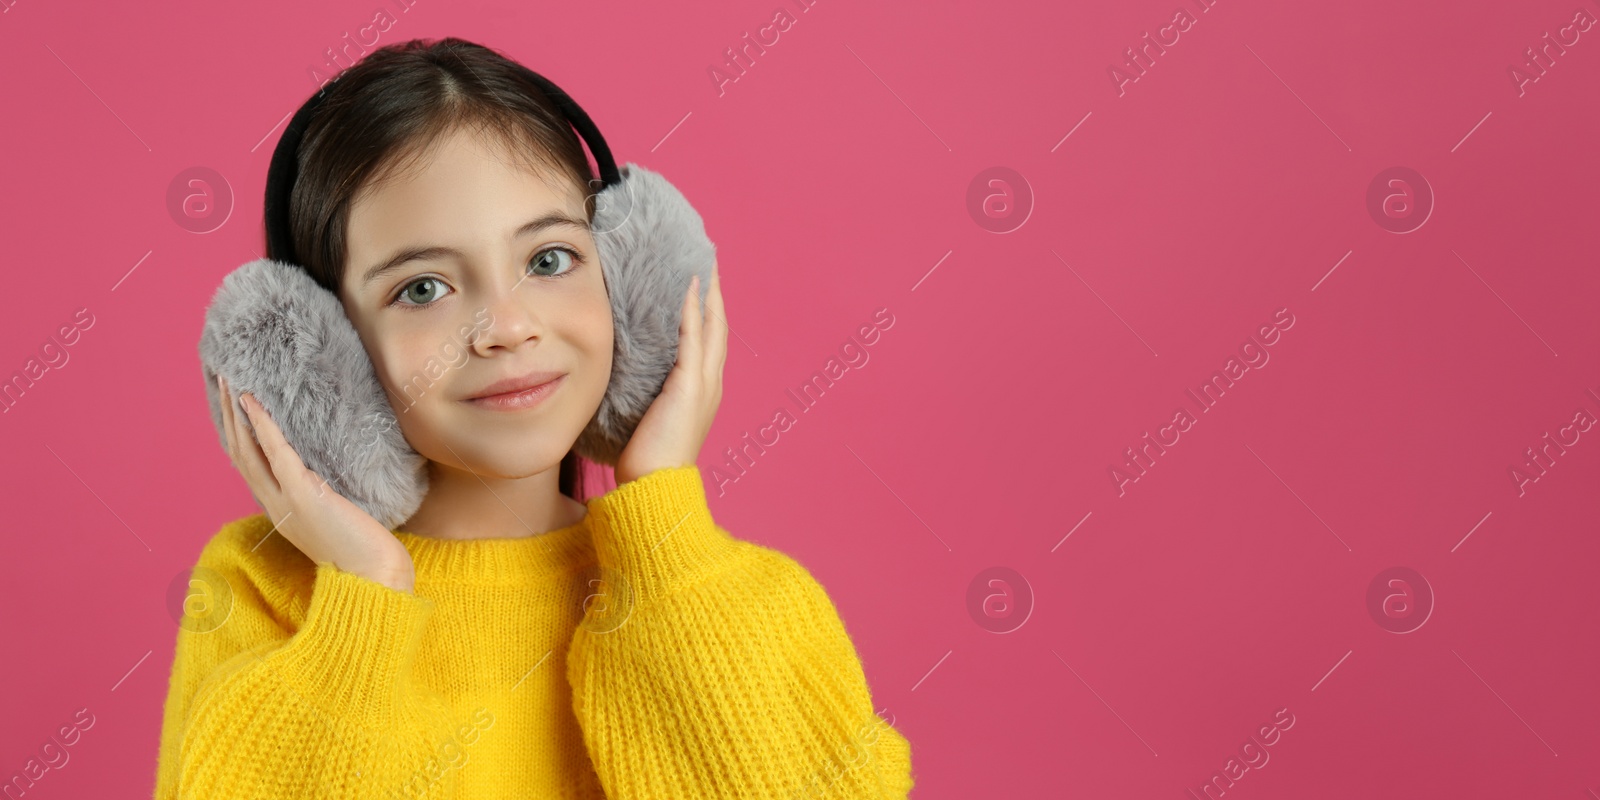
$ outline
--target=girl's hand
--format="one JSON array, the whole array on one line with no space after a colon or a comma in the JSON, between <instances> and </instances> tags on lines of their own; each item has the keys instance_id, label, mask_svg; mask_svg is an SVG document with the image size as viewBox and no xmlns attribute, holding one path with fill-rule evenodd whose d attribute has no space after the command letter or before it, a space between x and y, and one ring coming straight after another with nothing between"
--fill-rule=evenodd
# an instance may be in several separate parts
<instances>
[{"instance_id":1,"label":"girl's hand","mask_svg":"<svg viewBox=\"0 0 1600 800\"><path fill-rule=\"evenodd\" d=\"M692 280L683 302L676 362L659 395L654 399L620 455L614 471L618 486L659 469L694 464L711 426L722 397L722 374L727 351L728 324L725 318L717 266L714 260L711 281L703 308L699 301L698 275Z\"/></svg>"},{"instance_id":2,"label":"girl's hand","mask_svg":"<svg viewBox=\"0 0 1600 800\"><path fill-rule=\"evenodd\" d=\"M241 419L226 382L219 376L223 426L231 461L245 479L256 500L286 539L316 563L332 562L338 569L365 577L403 592L414 589L414 565L402 542L367 512L336 492L304 464L269 415L249 393L240 394L239 403L245 407L248 422Z\"/></svg>"}]
</instances>

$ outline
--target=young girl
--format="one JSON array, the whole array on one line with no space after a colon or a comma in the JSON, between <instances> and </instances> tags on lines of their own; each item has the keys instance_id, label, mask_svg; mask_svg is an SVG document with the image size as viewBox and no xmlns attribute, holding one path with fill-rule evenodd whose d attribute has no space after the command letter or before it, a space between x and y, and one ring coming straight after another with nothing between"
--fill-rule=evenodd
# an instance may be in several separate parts
<instances>
[{"instance_id":1,"label":"young girl","mask_svg":"<svg viewBox=\"0 0 1600 800\"><path fill-rule=\"evenodd\" d=\"M362 340L409 444L429 460L430 488L417 514L391 532L307 469L260 404L221 385L229 455L265 512L228 523L204 546L193 574L194 584L232 604L220 626L181 625L164 713L155 797L170 798L490 798L905 797L912 784L909 743L874 711L857 653L825 591L799 563L780 552L734 538L711 518L695 461L720 401L728 329L715 271L702 309L696 284L685 294L677 363L615 466L616 488L584 501L574 443L606 393L612 365L613 319L592 233L592 173L579 138L513 64L488 48L450 39L385 46L342 74L305 133L290 211L298 264L338 297ZM441 372L438 353L458 355Z\"/></svg>"}]
</instances>

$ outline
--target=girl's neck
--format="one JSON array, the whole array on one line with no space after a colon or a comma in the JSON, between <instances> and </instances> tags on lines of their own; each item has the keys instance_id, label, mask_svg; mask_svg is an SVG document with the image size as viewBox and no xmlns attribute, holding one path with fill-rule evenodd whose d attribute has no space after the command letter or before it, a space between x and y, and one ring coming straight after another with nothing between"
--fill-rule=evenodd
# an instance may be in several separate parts
<instances>
[{"instance_id":1,"label":"girl's neck","mask_svg":"<svg viewBox=\"0 0 1600 800\"><path fill-rule=\"evenodd\" d=\"M423 537L447 540L498 538L522 538L569 527L582 521L587 511L586 505L559 492L559 465L526 478L506 479L487 477L430 462L428 467L430 479L428 493L418 511L400 527L404 530Z\"/></svg>"}]
</instances>

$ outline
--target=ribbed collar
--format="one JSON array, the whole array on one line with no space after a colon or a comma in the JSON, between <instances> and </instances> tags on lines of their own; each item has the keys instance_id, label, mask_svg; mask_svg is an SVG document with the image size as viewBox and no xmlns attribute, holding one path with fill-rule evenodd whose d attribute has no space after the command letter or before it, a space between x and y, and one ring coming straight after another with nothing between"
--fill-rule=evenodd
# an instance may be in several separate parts
<instances>
[{"instance_id":1,"label":"ribbed collar","mask_svg":"<svg viewBox=\"0 0 1600 800\"><path fill-rule=\"evenodd\" d=\"M410 553L415 567L416 584L445 583L488 585L528 585L542 578L565 573L595 559L589 525L591 517L587 515L574 525L530 536L509 538L443 539L422 536L399 528L393 532Z\"/></svg>"}]
</instances>

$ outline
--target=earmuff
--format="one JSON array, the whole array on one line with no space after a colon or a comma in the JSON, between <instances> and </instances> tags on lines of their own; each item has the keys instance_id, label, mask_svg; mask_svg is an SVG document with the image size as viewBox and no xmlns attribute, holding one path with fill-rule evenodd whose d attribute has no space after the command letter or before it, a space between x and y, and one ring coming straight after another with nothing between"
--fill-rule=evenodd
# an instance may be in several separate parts
<instances>
[{"instance_id":1,"label":"earmuff","mask_svg":"<svg viewBox=\"0 0 1600 800\"><path fill-rule=\"evenodd\" d=\"M429 487L425 460L403 437L389 397L339 299L297 264L290 228L289 202L299 169L299 145L318 108L337 85L336 78L313 94L294 115L274 150L267 175L264 210L268 257L247 262L226 275L207 309L199 350L211 414L220 439L225 444L216 376L226 378L233 403L245 391L257 398L309 469L388 528L395 529L417 511ZM679 191L658 174L628 162L619 170L602 135L580 105L549 80L520 65L528 80L552 102L584 141L597 164L601 184L591 225L613 314L614 350L609 386L598 409L573 447L585 459L612 466L675 364L682 300L693 276L700 275L700 299L704 303L716 251L698 214ZM463 325L453 357L464 362L479 328ZM433 374L418 376L412 388L427 391ZM440 363L434 373L461 365Z\"/></svg>"}]
</instances>

